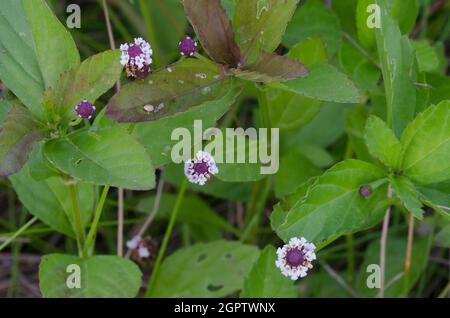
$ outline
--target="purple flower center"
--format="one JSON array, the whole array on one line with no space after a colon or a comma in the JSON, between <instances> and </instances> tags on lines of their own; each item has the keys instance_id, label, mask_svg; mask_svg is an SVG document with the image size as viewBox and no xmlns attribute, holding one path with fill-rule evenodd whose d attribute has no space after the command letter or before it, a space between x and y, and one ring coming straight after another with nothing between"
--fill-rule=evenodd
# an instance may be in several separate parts
<instances>
[{"instance_id":1,"label":"purple flower center","mask_svg":"<svg viewBox=\"0 0 450 318\"><path fill-rule=\"evenodd\" d=\"M140 46L138 45L133 45L128 48L128 55L132 58L134 58L142 54L142 51Z\"/></svg>"},{"instance_id":2,"label":"purple flower center","mask_svg":"<svg viewBox=\"0 0 450 318\"><path fill-rule=\"evenodd\" d=\"M292 267L296 267L303 264L304 262L304 255L303 251L297 248L294 248L287 251L286 256L286 263Z\"/></svg>"},{"instance_id":3,"label":"purple flower center","mask_svg":"<svg viewBox=\"0 0 450 318\"><path fill-rule=\"evenodd\" d=\"M198 174L204 174L208 173L209 167L208 163L204 162L200 162L198 163L194 163L193 170Z\"/></svg>"},{"instance_id":4,"label":"purple flower center","mask_svg":"<svg viewBox=\"0 0 450 318\"><path fill-rule=\"evenodd\" d=\"M359 189L359 193L361 197L365 198L369 197L372 193L372 187L369 185L362 185Z\"/></svg>"},{"instance_id":5,"label":"purple flower center","mask_svg":"<svg viewBox=\"0 0 450 318\"><path fill-rule=\"evenodd\" d=\"M90 118L95 110L95 108L90 102L86 101L81 101L76 107L76 113L82 118Z\"/></svg>"},{"instance_id":6,"label":"purple flower center","mask_svg":"<svg viewBox=\"0 0 450 318\"><path fill-rule=\"evenodd\" d=\"M180 53L185 54L183 55L189 56L196 52L196 48L195 41L188 37L182 39L179 44L179 49Z\"/></svg>"}]
</instances>

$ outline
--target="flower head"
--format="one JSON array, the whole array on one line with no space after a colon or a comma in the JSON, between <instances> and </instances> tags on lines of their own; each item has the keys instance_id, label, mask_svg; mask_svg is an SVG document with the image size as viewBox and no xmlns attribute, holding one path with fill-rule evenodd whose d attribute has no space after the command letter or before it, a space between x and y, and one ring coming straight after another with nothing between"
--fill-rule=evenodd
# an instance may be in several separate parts
<instances>
[{"instance_id":1,"label":"flower head","mask_svg":"<svg viewBox=\"0 0 450 318\"><path fill-rule=\"evenodd\" d=\"M218 173L218 169L213 157L207 152L203 151L199 151L194 158L185 162L184 171L186 176L192 184L193 183L198 184L203 186L210 178L213 174L214 175Z\"/></svg>"},{"instance_id":2,"label":"flower head","mask_svg":"<svg viewBox=\"0 0 450 318\"><path fill-rule=\"evenodd\" d=\"M153 52L151 47L149 43L145 41L141 38L135 38L133 43L120 45L121 57L120 63L126 67L128 77L143 78L150 73L150 66L152 62L152 56Z\"/></svg>"},{"instance_id":3,"label":"flower head","mask_svg":"<svg viewBox=\"0 0 450 318\"><path fill-rule=\"evenodd\" d=\"M359 189L359 191L358 191L361 197L366 198L367 198L372 194L373 190L371 186L369 185L362 185Z\"/></svg>"},{"instance_id":4,"label":"flower head","mask_svg":"<svg viewBox=\"0 0 450 318\"><path fill-rule=\"evenodd\" d=\"M93 117L92 116L95 110L96 110L95 106L86 100L82 100L80 103L75 106L75 110L77 114L80 118L85 118L89 119Z\"/></svg>"},{"instance_id":5,"label":"flower head","mask_svg":"<svg viewBox=\"0 0 450 318\"><path fill-rule=\"evenodd\" d=\"M316 259L316 256L314 252L316 246L312 243L308 243L305 238L297 238L295 237L290 239L289 243L285 245L281 248L278 248L277 252L278 258L275 264L281 271L284 276L289 277L293 280L296 280L300 277L304 277L307 275L307 271L313 267L312 261Z\"/></svg>"},{"instance_id":6,"label":"flower head","mask_svg":"<svg viewBox=\"0 0 450 318\"><path fill-rule=\"evenodd\" d=\"M192 39L188 36L187 36L180 41L178 47L179 50L181 55L188 56L192 56L196 52L197 46L197 42Z\"/></svg>"}]
</instances>

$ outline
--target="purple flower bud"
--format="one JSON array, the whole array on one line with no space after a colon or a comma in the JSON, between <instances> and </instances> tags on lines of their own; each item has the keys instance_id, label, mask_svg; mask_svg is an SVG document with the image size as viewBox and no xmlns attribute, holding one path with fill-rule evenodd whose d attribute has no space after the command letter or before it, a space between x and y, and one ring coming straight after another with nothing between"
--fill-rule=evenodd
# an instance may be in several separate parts
<instances>
[{"instance_id":1,"label":"purple flower bud","mask_svg":"<svg viewBox=\"0 0 450 318\"><path fill-rule=\"evenodd\" d=\"M304 252L302 251L303 250L298 248L294 248L286 252L286 261L289 266L294 267L301 265L303 265L304 261Z\"/></svg>"},{"instance_id":2,"label":"purple flower bud","mask_svg":"<svg viewBox=\"0 0 450 318\"><path fill-rule=\"evenodd\" d=\"M362 185L359 189L359 193L361 197L365 198L369 197L372 193L372 187L369 185Z\"/></svg>"},{"instance_id":3,"label":"purple flower bud","mask_svg":"<svg viewBox=\"0 0 450 318\"><path fill-rule=\"evenodd\" d=\"M193 56L196 51L197 46L197 42L187 36L179 42L179 46L178 47L181 54L181 55L188 56Z\"/></svg>"},{"instance_id":4,"label":"purple flower bud","mask_svg":"<svg viewBox=\"0 0 450 318\"><path fill-rule=\"evenodd\" d=\"M80 118L85 118L89 119L93 117L92 116L96 108L95 107L95 106L86 100L82 100L80 103L75 106L75 110L77 114Z\"/></svg>"}]
</instances>

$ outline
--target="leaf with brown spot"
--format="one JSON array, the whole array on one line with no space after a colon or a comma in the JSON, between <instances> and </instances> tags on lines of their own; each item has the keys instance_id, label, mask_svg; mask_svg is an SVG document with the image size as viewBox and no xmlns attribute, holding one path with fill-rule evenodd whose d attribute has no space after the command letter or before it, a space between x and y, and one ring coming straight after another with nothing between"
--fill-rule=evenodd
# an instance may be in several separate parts
<instances>
[{"instance_id":1,"label":"leaf with brown spot","mask_svg":"<svg viewBox=\"0 0 450 318\"><path fill-rule=\"evenodd\" d=\"M232 69L233 74L242 79L259 82L270 82L291 80L309 75L308 69L301 63L295 60L285 56L281 56L276 54L263 52L260 56L257 61L252 64L240 69Z\"/></svg>"},{"instance_id":2,"label":"leaf with brown spot","mask_svg":"<svg viewBox=\"0 0 450 318\"><path fill-rule=\"evenodd\" d=\"M193 107L208 101L219 99L229 91L233 80L231 76L225 76L223 69L218 65L214 63L196 59L185 59L165 69L149 75L144 81L135 82L124 86L119 93L112 97L107 106L106 115L119 122L140 122L151 121L183 112Z\"/></svg>"},{"instance_id":3,"label":"leaf with brown spot","mask_svg":"<svg viewBox=\"0 0 450 318\"><path fill-rule=\"evenodd\" d=\"M221 5L220 0L184 0L185 13L199 38L202 45L205 50L212 59L218 63L226 65L236 66L241 60L240 50L235 41L233 27L224 9Z\"/></svg>"}]
</instances>

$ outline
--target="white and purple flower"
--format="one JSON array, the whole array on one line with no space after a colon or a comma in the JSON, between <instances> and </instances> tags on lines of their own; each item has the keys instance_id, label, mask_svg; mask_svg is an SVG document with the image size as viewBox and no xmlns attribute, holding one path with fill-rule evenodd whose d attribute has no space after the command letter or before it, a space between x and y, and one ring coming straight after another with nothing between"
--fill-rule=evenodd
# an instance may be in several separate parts
<instances>
[{"instance_id":1,"label":"white and purple flower","mask_svg":"<svg viewBox=\"0 0 450 318\"><path fill-rule=\"evenodd\" d=\"M75 112L77 113L78 117L82 118L91 119L94 112L95 112L96 108L95 106L85 99L83 100L75 106Z\"/></svg>"},{"instance_id":2,"label":"white and purple flower","mask_svg":"<svg viewBox=\"0 0 450 318\"><path fill-rule=\"evenodd\" d=\"M186 56L193 56L196 51L197 47L197 42L188 36L184 37L179 43L178 48L181 55Z\"/></svg>"},{"instance_id":3,"label":"white and purple flower","mask_svg":"<svg viewBox=\"0 0 450 318\"><path fill-rule=\"evenodd\" d=\"M312 261L316 259L316 255L314 251L316 247L313 243L309 243L304 237L298 238L295 237L290 239L288 244L285 244L282 248L278 248L277 253L278 258L275 264L281 271L284 276L289 277L293 280L296 280L300 277L306 277L308 270L313 268Z\"/></svg>"},{"instance_id":4,"label":"white and purple flower","mask_svg":"<svg viewBox=\"0 0 450 318\"><path fill-rule=\"evenodd\" d=\"M140 38L135 38L133 43L120 45L121 56L120 63L126 67L128 77L143 78L150 73L150 66L152 62L152 56L153 52L150 44L139 37Z\"/></svg>"},{"instance_id":5,"label":"white and purple flower","mask_svg":"<svg viewBox=\"0 0 450 318\"><path fill-rule=\"evenodd\" d=\"M133 238L126 243L127 247L131 250L136 250L138 253L139 257L143 259L146 258L150 257L151 254L145 243L145 241L139 236L134 236Z\"/></svg>"},{"instance_id":6,"label":"white and purple flower","mask_svg":"<svg viewBox=\"0 0 450 318\"><path fill-rule=\"evenodd\" d=\"M207 152L203 151L198 151L194 158L189 160L185 162L184 171L186 176L191 183L198 184L202 186L214 175L218 173L218 168L215 162L213 157Z\"/></svg>"}]
</instances>

